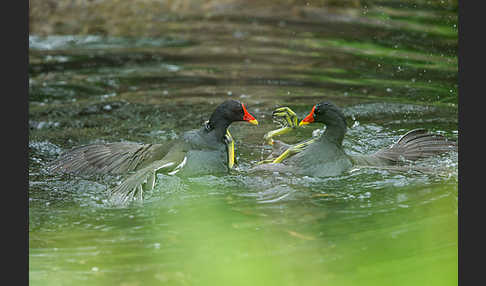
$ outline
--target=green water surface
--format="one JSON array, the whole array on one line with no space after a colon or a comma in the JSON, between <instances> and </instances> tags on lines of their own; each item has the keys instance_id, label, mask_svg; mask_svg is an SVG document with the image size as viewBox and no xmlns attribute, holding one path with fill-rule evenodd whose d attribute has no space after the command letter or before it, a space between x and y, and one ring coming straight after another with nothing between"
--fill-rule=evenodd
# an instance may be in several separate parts
<instances>
[{"instance_id":1,"label":"green water surface","mask_svg":"<svg viewBox=\"0 0 486 286\"><path fill-rule=\"evenodd\" d=\"M316 178L283 174L247 174L249 167L266 156L270 150L263 142L263 135L276 127L271 119L271 111L277 106L290 106L302 118L321 100L331 100L342 108L348 120L349 130L343 146L349 154L367 154L389 145L410 129L422 127L457 140L457 16L455 11L426 6L396 5L397 1L369 1L377 4L359 8L350 18L325 18L302 20L231 14L224 16L171 18L153 23L159 29L153 37L98 35L29 35L29 280L31 285L393 285L458 285L458 208L457 153L432 158L423 163L441 171L436 173L394 172L376 169L358 169L330 178ZM179 137L185 131L200 127L217 105L227 98L240 99L260 123L258 127L238 121L229 128L237 142L239 168L229 175L188 178L160 175L155 190L142 202L120 208L107 203L108 189L123 178L114 176L79 177L45 173L46 164L71 147L89 143L127 141L149 143L169 141ZM279 138L291 143L310 137L315 129L325 127L315 124Z\"/></svg>"}]
</instances>

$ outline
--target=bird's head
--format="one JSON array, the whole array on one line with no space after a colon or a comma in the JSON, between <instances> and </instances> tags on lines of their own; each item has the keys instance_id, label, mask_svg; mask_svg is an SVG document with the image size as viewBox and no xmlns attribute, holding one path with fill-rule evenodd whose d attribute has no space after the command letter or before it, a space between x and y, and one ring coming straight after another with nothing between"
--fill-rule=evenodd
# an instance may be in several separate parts
<instances>
[{"instance_id":1,"label":"bird's head","mask_svg":"<svg viewBox=\"0 0 486 286\"><path fill-rule=\"evenodd\" d=\"M311 112L299 123L299 127L300 126L316 122L320 122L328 125L336 123L344 123L345 125L346 120L344 115L340 109L332 103L328 102L322 102L313 106Z\"/></svg>"},{"instance_id":2,"label":"bird's head","mask_svg":"<svg viewBox=\"0 0 486 286\"><path fill-rule=\"evenodd\" d=\"M219 105L215 110L212 115L209 121L212 123L223 120L230 123L237 121L245 121L249 123L254 125L258 125L258 121L247 111L246 106L242 102L235 100L227 100Z\"/></svg>"}]
</instances>

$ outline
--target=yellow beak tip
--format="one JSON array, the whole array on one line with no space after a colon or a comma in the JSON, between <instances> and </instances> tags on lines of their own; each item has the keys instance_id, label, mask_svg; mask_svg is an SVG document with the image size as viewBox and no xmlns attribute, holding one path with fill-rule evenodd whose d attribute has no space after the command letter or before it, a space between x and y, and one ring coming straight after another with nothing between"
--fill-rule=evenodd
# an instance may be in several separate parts
<instances>
[{"instance_id":1,"label":"yellow beak tip","mask_svg":"<svg viewBox=\"0 0 486 286\"><path fill-rule=\"evenodd\" d=\"M258 121L255 119L256 120L252 120L248 121L249 123L254 125L258 125Z\"/></svg>"},{"instance_id":2,"label":"yellow beak tip","mask_svg":"<svg viewBox=\"0 0 486 286\"><path fill-rule=\"evenodd\" d=\"M301 121L299 124L299 126L301 126L309 124L309 122Z\"/></svg>"}]
</instances>

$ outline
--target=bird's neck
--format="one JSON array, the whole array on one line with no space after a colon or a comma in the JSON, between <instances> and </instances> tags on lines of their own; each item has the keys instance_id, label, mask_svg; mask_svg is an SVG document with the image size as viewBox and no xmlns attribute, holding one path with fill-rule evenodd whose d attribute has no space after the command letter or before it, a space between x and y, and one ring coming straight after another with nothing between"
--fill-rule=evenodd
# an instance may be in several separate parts
<instances>
[{"instance_id":1,"label":"bird's neck","mask_svg":"<svg viewBox=\"0 0 486 286\"><path fill-rule=\"evenodd\" d=\"M216 140L217 141L223 141L227 131L227 129L231 123L231 122L226 121L224 120L212 121L211 120L207 122L205 127L206 131L210 134L212 134Z\"/></svg>"},{"instance_id":2,"label":"bird's neck","mask_svg":"<svg viewBox=\"0 0 486 286\"><path fill-rule=\"evenodd\" d=\"M333 122L326 124L326 129L322 136L321 135L321 140L324 140L324 136L328 141L330 141L334 143L339 146L341 146L347 129L346 122L344 121L335 121L337 122Z\"/></svg>"}]
</instances>

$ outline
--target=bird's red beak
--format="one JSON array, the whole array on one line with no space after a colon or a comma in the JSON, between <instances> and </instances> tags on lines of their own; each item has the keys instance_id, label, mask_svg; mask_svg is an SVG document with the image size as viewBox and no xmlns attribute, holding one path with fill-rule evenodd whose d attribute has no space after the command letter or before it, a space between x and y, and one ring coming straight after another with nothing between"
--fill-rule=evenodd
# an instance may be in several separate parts
<instances>
[{"instance_id":1,"label":"bird's red beak","mask_svg":"<svg viewBox=\"0 0 486 286\"><path fill-rule=\"evenodd\" d=\"M310 123L314 122L314 111L316 106L314 104L314 106L311 111L299 124L299 126L305 125Z\"/></svg>"},{"instance_id":2,"label":"bird's red beak","mask_svg":"<svg viewBox=\"0 0 486 286\"><path fill-rule=\"evenodd\" d=\"M248 122L254 125L258 125L258 121L247 111L245 106L242 102L242 106L244 113L243 120Z\"/></svg>"}]
</instances>

